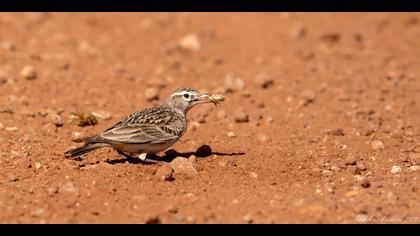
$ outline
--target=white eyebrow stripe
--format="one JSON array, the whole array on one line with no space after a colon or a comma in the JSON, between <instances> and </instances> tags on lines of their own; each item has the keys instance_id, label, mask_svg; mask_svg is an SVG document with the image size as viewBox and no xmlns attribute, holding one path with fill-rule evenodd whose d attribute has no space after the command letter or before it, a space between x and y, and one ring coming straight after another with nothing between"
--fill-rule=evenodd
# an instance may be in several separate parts
<instances>
[{"instance_id":1,"label":"white eyebrow stripe","mask_svg":"<svg viewBox=\"0 0 420 236\"><path fill-rule=\"evenodd\" d=\"M185 94L190 92L186 91L183 91L181 92L174 93L170 96L175 96L179 95L183 96Z\"/></svg>"}]
</instances>

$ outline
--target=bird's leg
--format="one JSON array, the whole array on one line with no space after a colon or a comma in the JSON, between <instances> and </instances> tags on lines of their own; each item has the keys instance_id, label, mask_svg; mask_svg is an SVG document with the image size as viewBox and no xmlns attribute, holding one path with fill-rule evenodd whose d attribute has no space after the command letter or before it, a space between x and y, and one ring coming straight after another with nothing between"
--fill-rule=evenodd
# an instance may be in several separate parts
<instances>
[{"instance_id":1,"label":"bird's leg","mask_svg":"<svg viewBox=\"0 0 420 236\"><path fill-rule=\"evenodd\" d=\"M142 153L138 155L138 157L141 161L145 161L146 159L147 153Z\"/></svg>"},{"instance_id":2,"label":"bird's leg","mask_svg":"<svg viewBox=\"0 0 420 236\"><path fill-rule=\"evenodd\" d=\"M146 163L147 162L149 163L162 164L162 161L151 159L150 158L148 159L146 158L147 154L148 153L141 153L143 154L139 154L138 157L141 161Z\"/></svg>"}]
</instances>

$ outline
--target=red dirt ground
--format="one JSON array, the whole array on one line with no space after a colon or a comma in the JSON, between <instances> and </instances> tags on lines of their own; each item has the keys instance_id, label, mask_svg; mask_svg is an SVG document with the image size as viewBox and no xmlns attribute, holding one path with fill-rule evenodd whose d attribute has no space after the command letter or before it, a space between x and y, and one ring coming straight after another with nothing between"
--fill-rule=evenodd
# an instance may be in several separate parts
<instances>
[{"instance_id":1,"label":"red dirt ground","mask_svg":"<svg viewBox=\"0 0 420 236\"><path fill-rule=\"evenodd\" d=\"M420 223L419 167L420 163L420 81L419 45L420 33L420 14L348 13L85 13L0 13L0 222L5 223L361 223ZM162 181L154 176L160 165L129 162L111 149L98 150L85 156L82 160L68 160L62 155L65 151L81 144L71 141L74 131L86 136L101 132L129 113L159 104L170 92L179 87L192 87L208 92L225 92L225 79L230 76L242 79L245 87L226 94L226 101L217 107L210 104L194 108L189 115L190 129L172 148L188 157L204 144L209 145L213 153L194 160L198 175L173 174L174 181ZM81 127L68 121L70 113L77 111L111 114L111 120L99 120L98 125ZM178 44L181 37L193 34L201 45L197 50L181 49ZM144 91L150 87L159 89L160 101L148 102ZM35 79L24 78L22 71L25 66L32 66L37 74ZM249 115L249 122L236 123L234 118L238 109ZM63 127L54 126L54 114L60 111ZM264 75L274 82L263 89L259 80ZM231 130L237 137L227 137Z\"/></svg>"}]
</instances>

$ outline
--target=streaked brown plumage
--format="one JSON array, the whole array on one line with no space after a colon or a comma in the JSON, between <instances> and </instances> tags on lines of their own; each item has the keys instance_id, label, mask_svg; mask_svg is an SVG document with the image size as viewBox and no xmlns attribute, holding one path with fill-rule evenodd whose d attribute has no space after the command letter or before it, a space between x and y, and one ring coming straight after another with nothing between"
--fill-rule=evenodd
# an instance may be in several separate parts
<instances>
[{"instance_id":1,"label":"streaked brown plumage","mask_svg":"<svg viewBox=\"0 0 420 236\"><path fill-rule=\"evenodd\" d=\"M158 107L145 109L131 114L103 132L93 137L86 138L84 146L70 150L64 153L66 157L76 158L94 150L105 147L111 147L121 152L138 153L140 159L145 160L146 154L162 151L170 147L185 133L187 126L186 114L194 105L212 102L209 99L210 94L201 94L195 89L182 88L174 91L166 100L164 104Z\"/></svg>"}]
</instances>

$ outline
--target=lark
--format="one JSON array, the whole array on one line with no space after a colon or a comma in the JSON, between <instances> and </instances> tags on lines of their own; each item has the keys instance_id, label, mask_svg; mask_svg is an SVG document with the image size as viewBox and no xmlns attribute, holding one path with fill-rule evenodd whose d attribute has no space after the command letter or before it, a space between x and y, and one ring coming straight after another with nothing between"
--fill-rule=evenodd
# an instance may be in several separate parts
<instances>
[{"instance_id":1,"label":"lark","mask_svg":"<svg viewBox=\"0 0 420 236\"><path fill-rule=\"evenodd\" d=\"M96 136L85 138L83 146L68 151L64 153L65 157L70 158L78 158L90 152L101 148L108 147L114 148L121 154L131 156L126 153L135 154L142 161L146 161L147 154L153 154L165 150L174 144L186 132L187 126L187 120L186 115L191 108L199 104L212 103L217 104L225 99L222 95L217 94L201 93L197 89L186 88L181 88L174 91L166 100L162 106L150 108L135 112L129 115L117 123Z\"/></svg>"}]
</instances>

